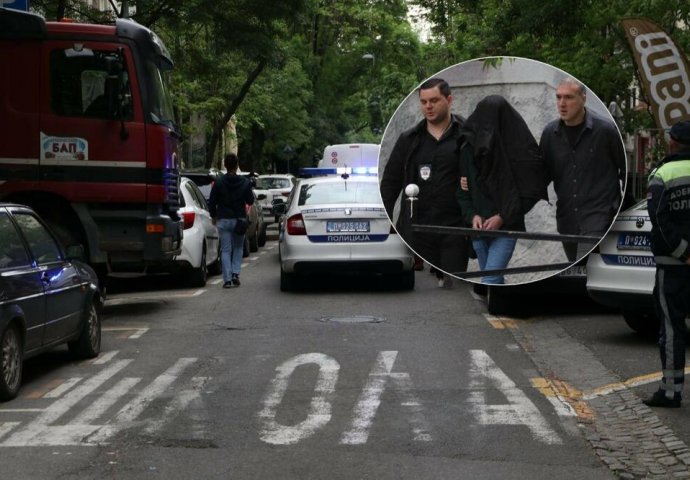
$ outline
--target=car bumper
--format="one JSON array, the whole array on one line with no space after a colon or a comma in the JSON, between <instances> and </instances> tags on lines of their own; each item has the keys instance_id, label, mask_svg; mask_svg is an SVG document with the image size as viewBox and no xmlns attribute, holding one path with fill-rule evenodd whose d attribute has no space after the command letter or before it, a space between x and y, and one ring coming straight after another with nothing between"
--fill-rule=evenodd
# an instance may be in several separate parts
<instances>
[{"instance_id":1,"label":"car bumper","mask_svg":"<svg viewBox=\"0 0 690 480\"><path fill-rule=\"evenodd\" d=\"M414 266L414 259L411 253L402 241L396 235L389 235L385 241L362 244L334 243L314 243L308 240L306 236L295 236L289 237L285 234L284 238L280 245L281 267L285 273L372 273L392 274L412 270Z\"/></svg>"},{"instance_id":2,"label":"car bumper","mask_svg":"<svg viewBox=\"0 0 690 480\"><path fill-rule=\"evenodd\" d=\"M655 280L655 268L651 266L641 266L613 265L605 263L600 254L590 254L587 266L587 282L586 286L589 296L598 303L610 307L616 308L622 311L642 310L646 313L654 311L653 289Z\"/></svg>"}]
</instances>

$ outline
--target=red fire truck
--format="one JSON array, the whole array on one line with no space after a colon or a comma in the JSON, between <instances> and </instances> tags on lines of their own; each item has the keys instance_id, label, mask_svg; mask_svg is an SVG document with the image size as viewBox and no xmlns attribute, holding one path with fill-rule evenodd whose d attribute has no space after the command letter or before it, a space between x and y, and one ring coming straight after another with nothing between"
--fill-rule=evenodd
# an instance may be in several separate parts
<instances>
[{"instance_id":1,"label":"red fire truck","mask_svg":"<svg viewBox=\"0 0 690 480\"><path fill-rule=\"evenodd\" d=\"M181 251L182 225L177 214L179 190L178 132L165 76L174 63L164 45L152 31L130 20L118 19L114 25L97 25L46 21L39 15L0 8L0 200L31 205L51 225L66 245L82 244L88 261L102 275L118 271L143 271L152 267L162 267Z\"/></svg>"}]
</instances>

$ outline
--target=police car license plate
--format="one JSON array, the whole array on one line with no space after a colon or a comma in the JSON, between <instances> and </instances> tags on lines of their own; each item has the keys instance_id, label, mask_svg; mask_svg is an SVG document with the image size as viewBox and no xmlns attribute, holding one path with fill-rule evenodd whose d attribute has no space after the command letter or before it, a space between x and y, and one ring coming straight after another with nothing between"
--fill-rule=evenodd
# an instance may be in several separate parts
<instances>
[{"instance_id":1,"label":"police car license plate","mask_svg":"<svg viewBox=\"0 0 690 480\"><path fill-rule=\"evenodd\" d=\"M618 250L650 250L651 246L651 240L649 234L645 233L632 234L628 233L620 233L618 237L617 246Z\"/></svg>"},{"instance_id":2,"label":"police car license plate","mask_svg":"<svg viewBox=\"0 0 690 480\"><path fill-rule=\"evenodd\" d=\"M370 232L370 221L327 221L327 233L366 233Z\"/></svg>"}]
</instances>

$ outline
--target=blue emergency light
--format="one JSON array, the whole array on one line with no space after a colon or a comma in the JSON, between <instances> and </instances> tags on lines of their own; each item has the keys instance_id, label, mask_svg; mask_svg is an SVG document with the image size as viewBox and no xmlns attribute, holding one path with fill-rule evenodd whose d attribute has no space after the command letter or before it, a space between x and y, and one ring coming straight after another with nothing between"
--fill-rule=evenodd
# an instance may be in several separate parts
<instances>
[{"instance_id":1,"label":"blue emergency light","mask_svg":"<svg viewBox=\"0 0 690 480\"><path fill-rule=\"evenodd\" d=\"M338 175L348 177L351 175L364 176L378 176L378 167L318 167L310 168L304 167L300 169L300 176L304 178L309 178L319 176Z\"/></svg>"}]
</instances>

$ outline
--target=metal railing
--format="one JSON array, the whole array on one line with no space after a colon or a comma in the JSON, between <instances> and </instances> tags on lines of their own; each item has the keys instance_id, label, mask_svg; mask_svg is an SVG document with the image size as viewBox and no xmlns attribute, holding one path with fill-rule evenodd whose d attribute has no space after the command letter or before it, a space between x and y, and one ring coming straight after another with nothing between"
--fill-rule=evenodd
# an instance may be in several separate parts
<instances>
[{"instance_id":1,"label":"metal railing","mask_svg":"<svg viewBox=\"0 0 690 480\"><path fill-rule=\"evenodd\" d=\"M411 224L411 229L416 232L433 233L452 235L465 235L471 237L481 236L486 237L505 237L521 239L585 243L597 243L600 239L599 237L561 234L546 232L529 232L502 230L478 230L470 228ZM525 273L530 273L553 270L562 270L570 267L572 262L562 263L513 267L502 269L473 271L469 272L449 272L454 276L465 279L486 276Z\"/></svg>"}]
</instances>

